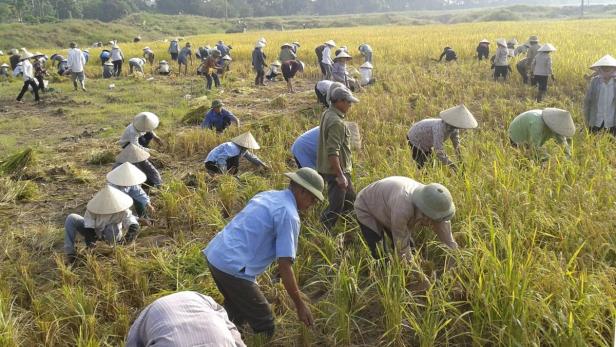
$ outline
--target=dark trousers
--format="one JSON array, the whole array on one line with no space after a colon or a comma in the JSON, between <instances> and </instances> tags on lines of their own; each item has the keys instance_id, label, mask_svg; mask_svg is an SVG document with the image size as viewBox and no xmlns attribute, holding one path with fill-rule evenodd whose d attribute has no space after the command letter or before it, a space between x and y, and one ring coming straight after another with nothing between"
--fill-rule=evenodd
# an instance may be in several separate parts
<instances>
[{"instance_id":1,"label":"dark trousers","mask_svg":"<svg viewBox=\"0 0 616 347\"><path fill-rule=\"evenodd\" d=\"M112 61L114 68L114 76L119 77L120 75L121 74L123 61L121 60L115 60L117 61Z\"/></svg>"},{"instance_id":2,"label":"dark trousers","mask_svg":"<svg viewBox=\"0 0 616 347\"><path fill-rule=\"evenodd\" d=\"M39 89L42 93L43 92L45 91L44 80L43 76L39 76L37 77L36 77L38 84Z\"/></svg>"},{"instance_id":3,"label":"dark trousers","mask_svg":"<svg viewBox=\"0 0 616 347\"><path fill-rule=\"evenodd\" d=\"M321 215L321 221L329 231L335 226L338 219L341 215L347 214L353 210L353 206L356 196L352 182L350 173L345 173L348 183L346 190L339 188L336 182L336 175L325 174L321 174L327 184L328 190L328 199L329 203L328 207L324 209Z\"/></svg>"},{"instance_id":4,"label":"dark trousers","mask_svg":"<svg viewBox=\"0 0 616 347\"><path fill-rule=\"evenodd\" d=\"M373 258L377 259L379 258L378 254L377 249L378 242L383 241L384 251L387 251L386 246L386 238L362 223L358 219L358 224L360 228L362 235L368 246L373 257ZM391 231L386 228L382 229L392 242L391 243L392 250L395 250L395 245ZM410 245L411 249L415 249L415 244L412 238L410 240Z\"/></svg>"},{"instance_id":5,"label":"dark trousers","mask_svg":"<svg viewBox=\"0 0 616 347\"><path fill-rule=\"evenodd\" d=\"M529 79L528 76L526 66L526 64L522 64L518 63L516 66L516 68L518 72L521 76L524 84L528 84Z\"/></svg>"},{"instance_id":6,"label":"dark trousers","mask_svg":"<svg viewBox=\"0 0 616 347\"><path fill-rule=\"evenodd\" d=\"M319 102L324 105L324 107L328 108L329 106L329 104L327 102L327 100L326 95L322 94L317 88L315 85L315 93Z\"/></svg>"},{"instance_id":7,"label":"dark trousers","mask_svg":"<svg viewBox=\"0 0 616 347\"><path fill-rule=\"evenodd\" d=\"M226 162L227 167L227 171L231 174L234 175L238 172L240 156L236 156L234 157L228 158ZM216 163L211 161L207 161L206 163L205 161L205 166L208 171L213 174L223 174L223 173L220 169L216 164Z\"/></svg>"},{"instance_id":8,"label":"dark trousers","mask_svg":"<svg viewBox=\"0 0 616 347\"><path fill-rule=\"evenodd\" d=\"M256 69L255 85L260 85L264 84L264 82L265 72L263 68L259 69Z\"/></svg>"},{"instance_id":9,"label":"dark trousers","mask_svg":"<svg viewBox=\"0 0 616 347\"><path fill-rule=\"evenodd\" d=\"M494 73L494 78L496 81L499 77L503 77L504 80L506 80L508 76L509 68L509 66L495 66Z\"/></svg>"},{"instance_id":10,"label":"dark trousers","mask_svg":"<svg viewBox=\"0 0 616 347\"><path fill-rule=\"evenodd\" d=\"M325 64L324 65L321 61L321 58L319 58L319 63L320 69L322 73L323 76L326 76L327 72Z\"/></svg>"},{"instance_id":11,"label":"dark trousers","mask_svg":"<svg viewBox=\"0 0 616 347\"><path fill-rule=\"evenodd\" d=\"M224 298L223 305L227 313L230 320L239 328L245 323L249 324L254 332L258 334L263 334L267 336L272 336L275 329L274 318L268 302L256 283L229 275L208 264L209 269L216 285Z\"/></svg>"},{"instance_id":12,"label":"dark trousers","mask_svg":"<svg viewBox=\"0 0 616 347\"><path fill-rule=\"evenodd\" d=\"M431 156L432 150L424 151L412 145L410 141L408 141L409 146L411 150L413 159L416 163L418 169L421 169L430 158Z\"/></svg>"},{"instance_id":13,"label":"dark trousers","mask_svg":"<svg viewBox=\"0 0 616 347\"><path fill-rule=\"evenodd\" d=\"M207 89L210 90L211 90L212 86L212 82L214 82L215 85L218 89L220 86L220 81L217 73L215 72L214 72L210 74L206 74L207 85Z\"/></svg>"},{"instance_id":14,"label":"dark trousers","mask_svg":"<svg viewBox=\"0 0 616 347\"><path fill-rule=\"evenodd\" d=\"M547 76L535 75L534 78L533 85L537 85L539 91L543 91L543 92L547 91L548 87L548 80L549 76Z\"/></svg>"},{"instance_id":15,"label":"dark trousers","mask_svg":"<svg viewBox=\"0 0 616 347\"><path fill-rule=\"evenodd\" d=\"M273 71L265 77L270 81L274 81L279 74L280 76L280 73L274 73Z\"/></svg>"},{"instance_id":16,"label":"dark trousers","mask_svg":"<svg viewBox=\"0 0 616 347\"><path fill-rule=\"evenodd\" d=\"M593 127L589 127L589 131L592 133L599 133L603 131L610 133L612 136L616 136L616 127L606 128L602 126L600 127L591 126Z\"/></svg>"},{"instance_id":17,"label":"dark trousers","mask_svg":"<svg viewBox=\"0 0 616 347\"><path fill-rule=\"evenodd\" d=\"M26 80L28 81L24 81L24 84L16 100L20 102L23 97L23 96L28 90L28 86L31 86L33 90L35 97L35 101L39 101L40 100L38 92L38 87L36 83L32 80Z\"/></svg>"}]
</instances>

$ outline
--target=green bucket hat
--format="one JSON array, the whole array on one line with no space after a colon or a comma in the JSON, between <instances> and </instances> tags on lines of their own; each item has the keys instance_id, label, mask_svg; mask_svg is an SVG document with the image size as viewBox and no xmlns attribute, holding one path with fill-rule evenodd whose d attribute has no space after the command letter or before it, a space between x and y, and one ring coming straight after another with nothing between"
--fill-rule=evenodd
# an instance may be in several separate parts
<instances>
[{"instance_id":1,"label":"green bucket hat","mask_svg":"<svg viewBox=\"0 0 616 347\"><path fill-rule=\"evenodd\" d=\"M447 188L440 184L434 183L423 186L414 190L412 198L413 203L417 207L426 215L431 219L435 221L447 221L452 219L455 213L455 206L451 195Z\"/></svg>"},{"instance_id":2,"label":"green bucket hat","mask_svg":"<svg viewBox=\"0 0 616 347\"><path fill-rule=\"evenodd\" d=\"M221 100L220 100L217 99L212 101L211 108L214 108L223 107L224 105Z\"/></svg>"},{"instance_id":3,"label":"green bucket hat","mask_svg":"<svg viewBox=\"0 0 616 347\"><path fill-rule=\"evenodd\" d=\"M284 173L288 177L294 182L298 184L307 190L311 193L318 199L323 202L324 198L322 192L324 188L324 180L314 169L305 167L300 169L293 173Z\"/></svg>"}]
</instances>

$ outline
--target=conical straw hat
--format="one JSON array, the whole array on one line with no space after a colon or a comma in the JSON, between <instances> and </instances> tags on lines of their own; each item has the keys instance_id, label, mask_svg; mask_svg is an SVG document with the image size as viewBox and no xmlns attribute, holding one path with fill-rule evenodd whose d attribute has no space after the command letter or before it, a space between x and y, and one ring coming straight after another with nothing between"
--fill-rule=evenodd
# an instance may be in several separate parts
<instances>
[{"instance_id":1,"label":"conical straw hat","mask_svg":"<svg viewBox=\"0 0 616 347\"><path fill-rule=\"evenodd\" d=\"M596 62L591 66L591 69L602 67L616 67L616 59L610 55L609 54L604 56Z\"/></svg>"},{"instance_id":2,"label":"conical straw hat","mask_svg":"<svg viewBox=\"0 0 616 347\"><path fill-rule=\"evenodd\" d=\"M542 113L542 117L547 126L554 132L561 136L570 137L574 135L576 129L571 115L568 111L560 109L554 108L545 108Z\"/></svg>"},{"instance_id":3,"label":"conical straw hat","mask_svg":"<svg viewBox=\"0 0 616 347\"><path fill-rule=\"evenodd\" d=\"M131 207L133 203L133 199L129 196L119 190L108 185L107 185L102 189L87 203L87 210L92 213L97 214L104 215L117 213L125 210Z\"/></svg>"},{"instance_id":4,"label":"conical straw hat","mask_svg":"<svg viewBox=\"0 0 616 347\"><path fill-rule=\"evenodd\" d=\"M481 40L479 43L485 43L490 44L490 41L486 39Z\"/></svg>"},{"instance_id":5,"label":"conical straw hat","mask_svg":"<svg viewBox=\"0 0 616 347\"><path fill-rule=\"evenodd\" d=\"M342 51L333 59L338 59L345 58L350 59L352 58L349 54L344 51Z\"/></svg>"},{"instance_id":6,"label":"conical straw hat","mask_svg":"<svg viewBox=\"0 0 616 347\"><path fill-rule=\"evenodd\" d=\"M334 47L336 47L336 43L332 40L329 40L324 43L324 44Z\"/></svg>"},{"instance_id":7,"label":"conical straw hat","mask_svg":"<svg viewBox=\"0 0 616 347\"><path fill-rule=\"evenodd\" d=\"M139 185L145 182L147 178L145 174L140 170L132 164L128 162L124 162L123 164L117 167L107 174L106 178L108 182L118 186L127 187L132 186Z\"/></svg>"},{"instance_id":8,"label":"conical straw hat","mask_svg":"<svg viewBox=\"0 0 616 347\"><path fill-rule=\"evenodd\" d=\"M548 43L542 46L542 47L538 49L538 52L553 52L557 50L552 44Z\"/></svg>"},{"instance_id":9,"label":"conical straw hat","mask_svg":"<svg viewBox=\"0 0 616 347\"><path fill-rule=\"evenodd\" d=\"M443 111L439 115L441 119L451 126L462 129L468 129L477 128L478 124L472 113L462 104Z\"/></svg>"},{"instance_id":10,"label":"conical straw hat","mask_svg":"<svg viewBox=\"0 0 616 347\"><path fill-rule=\"evenodd\" d=\"M146 160L150 157L150 153L139 147L131 143L124 148L116 158L116 162L121 163L128 162L134 164Z\"/></svg>"},{"instance_id":11,"label":"conical straw hat","mask_svg":"<svg viewBox=\"0 0 616 347\"><path fill-rule=\"evenodd\" d=\"M360 66L360 68L373 69L373 65L369 62L366 62Z\"/></svg>"},{"instance_id":12,"label":"conical straw hat","mask_svg":"<svg viewBox=\"0 0 616 347\"><path fill-rule=\"evenodd\" d=\"M253 136L250 132L249 132L242 134L230 140L233 144L234 143L239 146L246 148L256 150L261 148Z\"/></svg>"},{"instance_id":13,"label":"conical straw hat","mask_svg":"<svg viewBox=\"0 0 616 347\"><path fill-rule=\"evenodd\" d=\"M507 46L507 43L505 39L503 38L499 39L496 42L498 45Z\"/></svg>"},{"instance_id":14,"label":"conical straw hat","mask_svg":"<svg viewBox=\"0 0 616 347\"><path fill-rule=\"evenodd\" d=\"M151 131L157 128L159 124L159 119L154 113L148 112L142 112L134 117L133 121L133 125L135 129L141 132L146 132Z\"/></svg>"}]
</instances>

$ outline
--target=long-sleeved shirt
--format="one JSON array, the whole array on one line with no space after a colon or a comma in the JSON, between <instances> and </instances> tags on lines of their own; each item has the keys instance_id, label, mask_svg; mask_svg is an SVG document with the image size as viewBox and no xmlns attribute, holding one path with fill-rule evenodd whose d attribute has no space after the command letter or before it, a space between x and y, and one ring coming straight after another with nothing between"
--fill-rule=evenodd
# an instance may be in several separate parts
<instances>
[{"instance_id":1,"label":"long-sleeved shirt","mask_svg":"<svg viewBox=\"0 0 616 347\"><path fill-rule=\"evenodd\" d=\"M223 56L228 55L230 50L229 49L225 44L217 44L216 47L219 52L220 50L221 56L221 57L225 57Z\"/></svg>"},{"instance_id":2,"label":"long-sleeved shirt","mask_svg":"<svg viewBox=\"0 0 616 347\"><path fill-rule=\"evenodd\" d=\"M413 194L416 189L424 185L407 177L393 176L374 182L360 191L354 203L355 211L359 222L382 236L387 230L391 233L397 253L405 258L410 256L410 246L413 231L418 227L426 224L431 225L441 242L452 248L457 248L458 246L452 234L450 221L433 222L428 219L418 219L418 210L413 201Z\"/></svg>"},{"instance_id":3,"label":"long-sleeved shirt","mask_svg":"<svg viewBox=\"0 0 616 347\"><path fill-rule=\"evenodd\" d=\"M594 76L590 83L586 95L584 103L584 116L586 125L590 127L603 127L608 128L616 126L616 84L614 76L606 83L603 77L599 76Z\"/></svg>"},{"instance_id":4,"label":"long-sleeved shirt","mask_svg":"<svg viewBox=\"0 0 616 347\"><path fill-rule=\"evenodd\" d=\"M529 67L531 67L530 66L534 60L536 55L537 55L538 51L541 47L541 45L537 43L530 44L527 50L527 55Z\"/></svg>"},{"instance_id":5,"label":"long-sleeved shirt","mask_svg":"<svg viewBox=\"0 0 616 347\"><path fill-rule=\"evenodd\" d=\"M439 58L439 63L444 57L447 62L457 60L457 56L456 52L452 49L451 48L443 51Z\"/></svg>"},{"instance_id":6,"label":"long-sleeved shirt","mask_svg":"<svg viewBox=\"0 0 616 347\"><path fill-rule=\"evenodd\" d=\"M124 60L123 52L122 52L120 48L113 48L111 51L111 61L115 61Z\"/></svg>"},{"instance_id":7,"label":"long-sleeved shirt","mask_svg":"<svg viewBox=\"0 0 616 347\"><path fill-rule=\"evenodd\" d=\"M348 73L347 68L345 63L338 62L334 62L332 70L332 76L334 81L340 82L346 85L347 83L348 77Z\"/></svg>"},{"instance_id":8,"label":"long-sleeved shirt","mask_svg":"<svg viewBox=\"0 0 616 347\"><path fill-rule=\"evenodd\" d=\"M217 132L221 132L225 130L232 122L240 122L234 114L223 108L220 112L217 112L213 109L211 109L207 112L203 121L201 124L201 128L215 129Z\"/></svg>"},{"instance_id":9,"label":"long-sleeved shirt","mask_svg":"<svg viewBox=\"0 0 616 347\"><path fill-rule=\"evenodd\" d=\"M265 165L263 161L255 155L248 151L243 149L235 143L231 142L226 142L219 145L210 151L207 156L204 162L211 162L215 163L222 172L227 172L227 160L234 157L238 156L246 158L250 162L257 166L263 166Z\"/></svg>"},{"instance_id":10,"label":"long-sleeved shirt","mask_svg":"<svg viewBox=\"0 0 616 347\"><path fill-rule=\"evenodd\" d=\"M509 53L507 48L506 47L498 46L498 47L495 54L494 65L497 66L508 66L509 64Z\"/></svg>"},{"instance_id":11,"label":"long-sleeved shirt","mask_svg":"<svg viewBox=\"0 0 616 347\"><path fill-rule=\"evenodd\" d=\"M259 48L255 47L252 53L252 65L255 69L259 70L263 69L266 65L265 61L266 57L261 48Z\"/></svg>"},{"instance_id":12,"label":"long-sleeved shirt","mask_svg":"<svg viewBox=\"0 0 616 347\"><path fill-rule=\"evenodd\" d=\"M329 45L325 45L325 46L322 52L322 58L321 63L328 65L332 65L333 63L333 61L330 56L331 52L331 48Z\"/></svg>"},{"instance_id":13,"label":"long-sleeved shirt","mask_svg":"<svg viewBox=\"0 0 616 347\"><path fill-rule=\"evenodd\" d=\"M565 137L553 132L545 123L542 116L542 110L531 110L518 115L511 123L508 130L510 138L513 142L519 145L529 145L535 149L540 151L541 159L545 160L549 157L542 147L545 142L550 139L553 138L559 143L564 145L567 156L570 156L570 149Z\"/></svg>"},{"instance_id":14,"label":"long-sleeved shirt","mask_svg":"<svg viewBox=\"0 0 616 347\"><path fill-rule=\"evenodd\" d=\"M85 63L85 59L81 50L76 48L71 48L68 52L68 58L67 56L68 63L68 67L71 71L72 72L76 73L83 72Z\"/></svg>"},{"instance_id":15,"label":"long-sleeved shirt","mask_svg":"<svg viewBox=\"0 0 616 347\"><path fill-rule=\"evenodd\" d=\"M129 143L131 143L147 151L149 150L139 144L139 137L140 137L146 134L146 132L139 132L131 122L125 129L119 141L120 145L123 147ZM152 132L155 137L155 134L152 130Z\"/></svg>"},{"instance_id":16,"label":"long-sleeved shirt","mask_svg":"<svg viewBox=\"0 0 616 347\"><path fill-rule=\"evenodd\" d=\"M282 48L280 53L279 56L279 60L283 63L290 60L295 60L296 58L296 54L291 50L293 49L289 48L285 47L286 48Z\"/></svg>"},{"instance_id":17,"label":"long-sleeved shirt","mask_svg":"<svg viewBox=\"0 0 616 347\"><path fill-rule=\"evenodd\" d=\"M104 235L113 235L116 240L121 240L127 231L130 225L139 224L136 218L129 209L117 213L101 215L103 214L95 214L86 210L84 217L84 227L94 229L98 237L102 239Z\"/></svg>"},{"instance_id":18,"label":"long-sleeved shirt","mask_svg":"<svg viewBox=\"0 0 616 347\"><path fill-rule=\"evenodd\" d=\"M338 156L342 173L350 173L352 170L352 162L350 142L350 131L344 122L345 114L333 106L330 106L323 114L321 118L317 158L317 171L322 174L334 175L337 172L331 166L329 160L329 156Z\"/></svg>"},{"instance_id":19,"label":"long-sleeved shirt","mask_svg":"<svg viewBox=\"0 0 616 347\"><path fill-rule=\"evenodd\" d=\"M307 131L298 137L293 144L291 148L291 152L302 167L308 167L316 170L317 166L317 153L319 137L319 125Z\"/></svg>"},{"instance_id":20,"label":"long-sleeved shirt","mask_svg":"<svg viewBox=\"0 0 616 347\"><path fill-rule=\"evenodd\" d=\"M34 76L33 67L30 61L26 59L22 62L22 66L23 80L26 81L33 80Z\"/></svg>"},{"instance_id":21,"label":"long-sleeved shirt","mask_svg":"<svg viewBox=\"0 0 616 347\"><path fill-rule=\"evenodd\" d=\"M452 163L447 156L444 149L444 142L447 138L451 139L454 148L458 153L460 144L459 130L453 127L449 126L441 119L428 118L415 123L410 129L407 135L408 139L413 146L416 147L425 152L430 151L433 149L441 162L447 165Z\"/></svg>"},{"instance_id":22,"label":"long-sleeved shirt","mask_svg":"<svg viewBox=\"0 0 616 347\"><path fill-rule=\"evenodd\" d=\"M211 297L190 291L185 291L168 295L158 299L144 309L132 325L127 336L126 347L143 347L154 346L161 347L196 346L245 347L238 329L229 319L225 309L214 301Z\"/></svg>"},{"instance_id":23,"label":"long-sleeved shirt","mask_svg":"<svg viewBox=\"0 0 616 347\"><path fill-rule=\"evenodd\" d=\"M147 193L143 189L140 185L128 186L120 186L113 184L109 183L109 185L119 190L128 195L135 201L139 203L144 206L148 205L150 203L150 199Z\"/></svg>"},{"instance_id":24,"label":"long-sleeved shirt","mask_svg":"<svg viewBox=\"0 0 616 347\"><path fill-rule=\"evenodd\" d=\"M533 75L540 76L549 76L553 74L552 67L552 62L551 55L546 52L538 52L533 61L531 67Z\"/></svg>"}]
</instances>

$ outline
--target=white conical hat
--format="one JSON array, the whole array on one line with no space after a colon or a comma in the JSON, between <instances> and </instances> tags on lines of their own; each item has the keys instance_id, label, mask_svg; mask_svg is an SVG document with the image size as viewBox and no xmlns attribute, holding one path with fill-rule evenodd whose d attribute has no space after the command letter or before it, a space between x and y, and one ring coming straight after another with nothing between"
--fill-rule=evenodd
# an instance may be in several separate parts
<instances>
[{"instance_id":1,"label":"white conical hat","mask_svg":"<svg viewBox=\"0 0 616 347\"><path fill-rule=\"evenodd\" d=\"M159 119L154 113L148 112L142 112L134 117L133 121L133 125L135 129L141 132L146 132L151 131L157 128L159 124Z\"/></svg>"},{"instance_id":2,"label":"white conical hat","mask_svg":"<svg viewBox=\"0 0 616 347\"><path fill-rule=\"evenodd\" d=\"M538 49L538 52L553 52L557 50L552 44L548 43L542 46L542 47Z\"/></svg>"},{"instance_id":3,"label":"white conical hat","mask_svg":"<svg viewBox=\"0 0 616 347\"><path fill-rule=\"evenodd\" d=\"M106 66L113 66L113 63L109 61L108 61L103 64Z\"/></svg>"},{"instance_id":4,"label":"white conical hat","mask_svg":"<svg viewBox=\"0 0 616 347\"><path fill-rule=\"evenodd\" d=\"M574 135L576 129L571 115L568 111L560 109L554 108L545 108L542 113L542 117L547 126L554 132L561 136L570 137Z\"/></svg>"},{"instance_id":5,"label":"white conical hat","mask_svg":"<svg viewBox=\"0 0 616 347\"><path fill-rule=\"evenodd\" d=\"M28 52L27 52L23 55L22 56L21 54L20 61L24 61L24 60L33 58L35 56L32 53Z\"/></svg>"},{"instance_id":6,"label":"white conical hat","mask_svg":"<svg viewBox=\"0 0 616 347\"><path fill-rule=\"evenodd\" d=\"M281 66L281 62L280 61L276 61L272 63L272 65L280 67Z\"/></svg>"},{"instance_id":7,"label":"white conical hat","mask_svg":"<svg viewBox=\"0 0 616 347\"><path fill-rule=\"evenodd\" d=\"M369 62L366 62L360 66L360 68L373 69L373 65Z\"/></svg>"},{"instance_id":8,"label":"white conical hat","mask_svg":"<svg viewBox=\"0 0 616 347\"><path fill-rule=\"evenodd\" d=\"M505 39L503 38L499 38L501 39L497 39L496 42L499 45L505 46L506 48L507 44L507 43Z\"/></svg>"},{"instance_id":9,"label":"white conical hat","mask_svg":"<svg viewBox=\"0 0 616 347\"><path fill-rule=\"evenodd\" d=\"M334 47L336 47L336 43L332 40L329 40L324 43L324 44Z\"/></svg>"},{"instance_id":10,"label":"white conical hat","mask_svg":"<svg viewBox=\"0 0 616 347\"><path fill-rule=\"evenodd\" d=\"M347 51L342 51L333 59L339 59L344 58L351 59L352 57L347 53L345 52Z\"/></svg>"},{"instance_id":11,"label":"white conical hat","mask_svg":"<svg viewBox=\"0 0 616 347\"><path fill-rule=\"evenodd\" d=\"M265 46L265 44L263 42L259 41L255 44L256 49L257 48L264 48Z\"/></svg>"},{"instance_id":12,"label":"white conical hat","mask_svg":"<svg viewBox=\"0 0 616 347\"><path fill-rule=\"evenodd\" d=\"M232 58L228 55L226 55L222 57L222 60L225 60L232 61Z\"/></svg>"},{"instance_id":13,"label":"white conical hat","mask_svg":"<svg viewBox=\"0 0 616 347\"><path fill-rule=\"evenodd\" d=\"M443 111L439 114L440 118L448 124L457 128L464 129L468 129L477 128L478 124L472 113L462 104Z\"/></svg>"},{"instance_id":14,"label":"white conical hat","mask_svg":"<svg viewBox=\"0 0 616 347\"><path fill-rule=\"evenodd\" d=\"M114 214L125 210L131 207L133 203L133 199L128 195L119 190L108 185L107 185L102 189L87 203L87 210L92 213L101 215Z\"/></svg>"},{"instance_id":15,"label":"white conical hat","mask_svg":"<svg viewBox=\"0 0 616 347\"><path fill-rule=\"evenodd\" d=\"M232 142L242 147L255 150L260 148L259 144L257 142L253 136L250 132L249 132L242 134L230 140Z\"/></svg>"},{"instance_id":16,"label":"white conical hat","mask_svg":"<svg viewBox=\"0 0 616 347\"><path fill-rule=\"evenodd\" d=\"M486 39L481 40L479 43L485 43L490 44L490 41Z\"/></svg>"},{"instance_id":17,"label":"white conical hat","mask_svg":"<svg viewBox=\"0 0 616 347\"><path fill-rule=\"evenodd\" d=\"M150 153L139 147L131 143L129 143L120 153L116 158L116 162L121 163L127 162L132 163L137 163L146 160L150 157Z\"/></svg>"},{"instance_id":18,"label":"white conical hat","mask_svg":"<svg viewBox=\"0 0 616 347\"><path fill-rule=\"evenodd\" d=\"M108 182L118 186L127 187L132 186L139 185L145 182L147 178L145 174L135 166L129 162L124 162L123 164L117 167L107 174L106 178Z\"/></svg>"},{"instance_id":19,"label":"white conical hat","mask_svg":"<svg viewBox=\"0 0 616 347\"><path fill-rule=\"evenodd\" d=\"M9 67L9 65L5 63L1 65L0 66L1 67Z\"/></svg>"},{"instance_id":20,"label":"white conical hat","mask_svg":"<svg viewBox=\"0 0 616 347\"><path fill-rule=\"evenodd\" d=\"M592 69L600 67L616 67L616 59L610 55L609 54L604 56L592 65L591 68Z\"/></svg>"}]
</instances>

